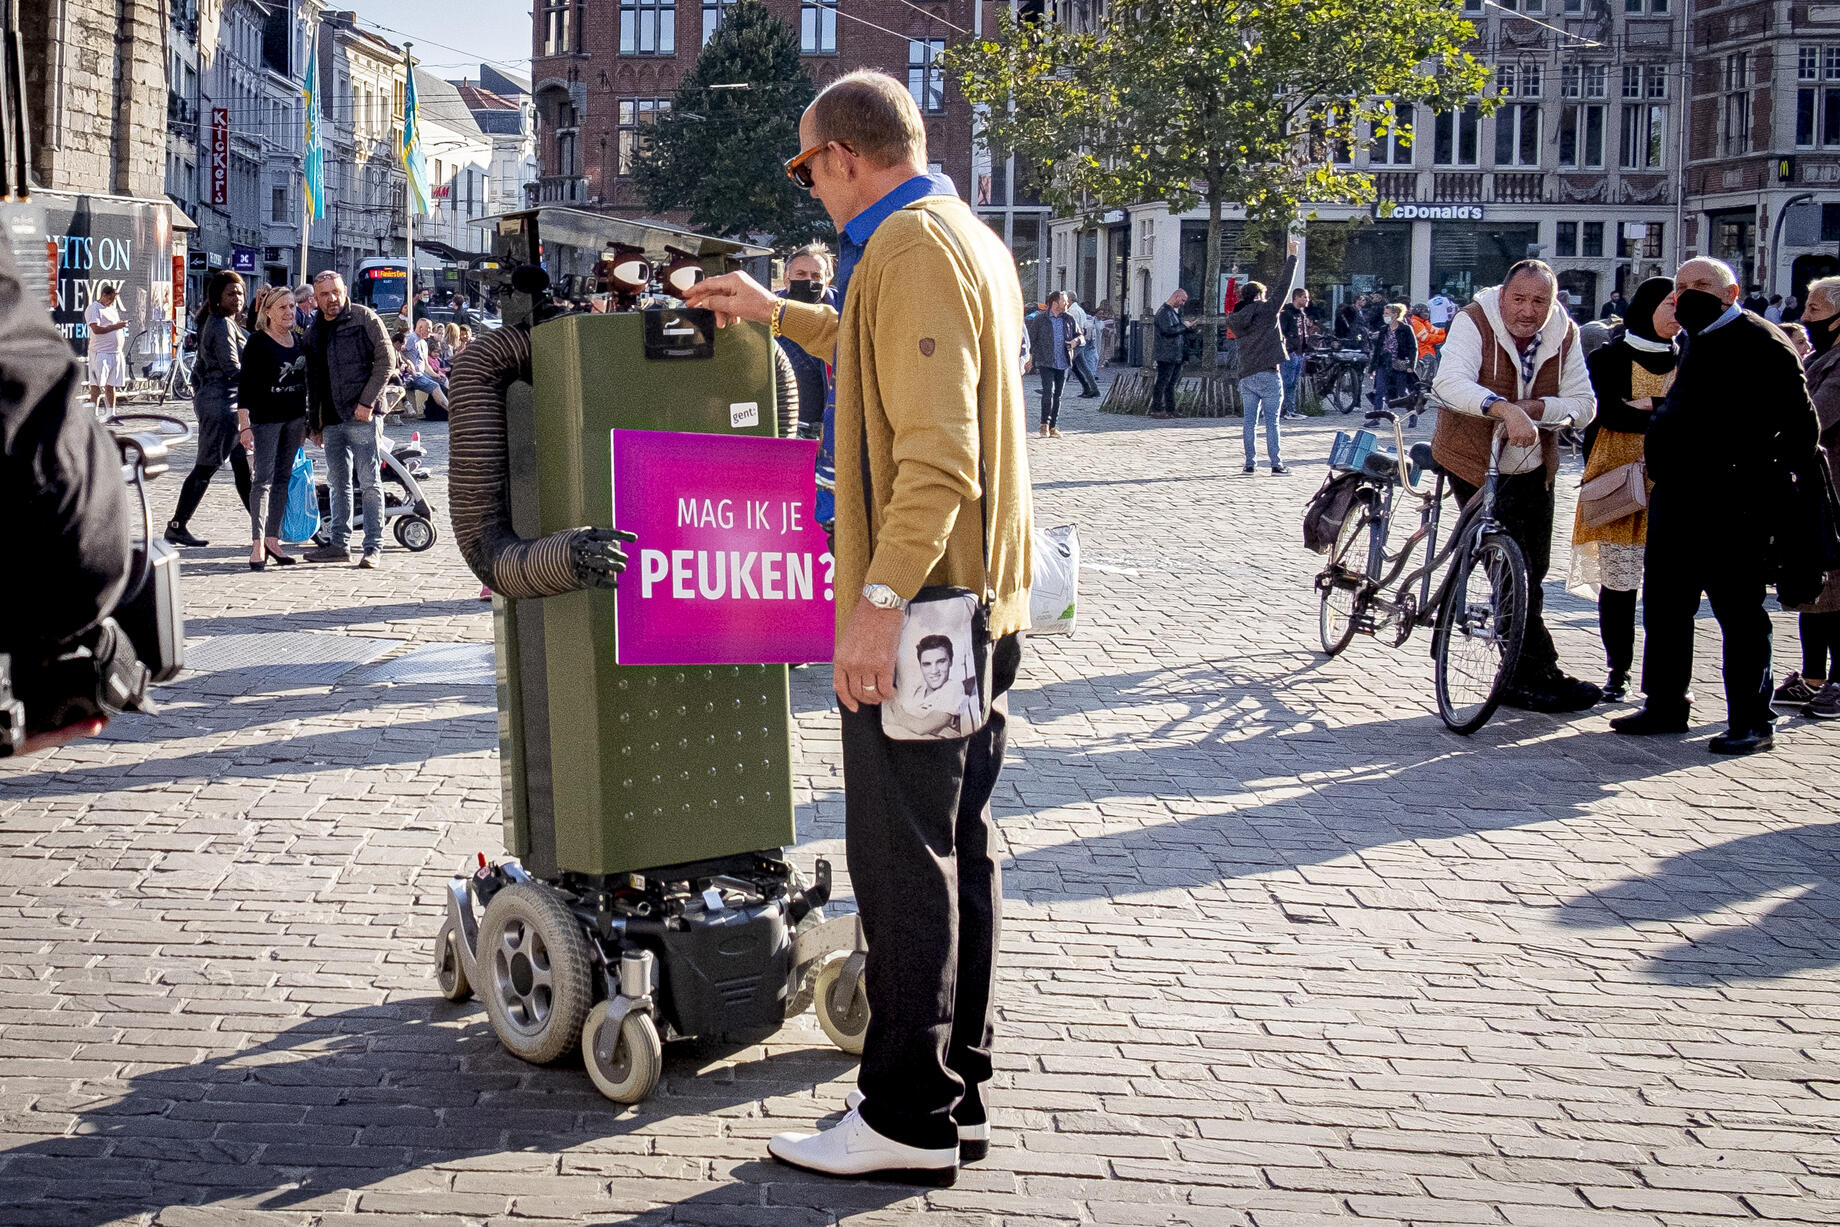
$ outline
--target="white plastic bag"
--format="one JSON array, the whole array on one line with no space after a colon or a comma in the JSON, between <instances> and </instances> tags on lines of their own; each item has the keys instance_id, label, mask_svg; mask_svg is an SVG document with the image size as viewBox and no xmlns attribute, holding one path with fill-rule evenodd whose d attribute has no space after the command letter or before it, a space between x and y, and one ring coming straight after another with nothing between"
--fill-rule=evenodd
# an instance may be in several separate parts
<instances>
[{"instance_id":1,"label":"white plastic bag","mask_svg":"<svg viewBox=\"0 0 1840 1227\"><path fill-rule=\"evenodd\" d=\"M1072 524L1049 528L1036 527L1034 534L1034 580L1030 593L1031 635L1071 635L1075 629L1080 553L1077 527Z\"/></svg>"}]
</instances>

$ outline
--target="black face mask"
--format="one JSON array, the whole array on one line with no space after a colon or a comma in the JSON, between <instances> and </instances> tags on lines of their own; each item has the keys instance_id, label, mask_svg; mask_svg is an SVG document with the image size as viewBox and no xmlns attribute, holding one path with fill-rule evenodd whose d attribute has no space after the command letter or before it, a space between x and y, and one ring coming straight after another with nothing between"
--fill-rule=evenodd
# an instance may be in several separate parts
<instances>
[{"instance_id":1,"label":"black face mask","mask_svg":"<svg viewBox=\"0 0 1840 1227\"><path fill-rule=\"evenodd\" d=\"M1676 319L1689 334L1696 335L1717 320L1726 311L1726 304L1713 294L1696 290L1684 290L1677 295L1675 310Z\"/></svg>"},{"instance_id":2,"label":"black face mask","mask_svg":"<svg viewBox=\"0 0 1840 1227\"><path fill-rule=\"evenodd\" d=\"M1811 343L1817 354L1824 354L1840 337L1840 313L1821 320L1810 321L1805 316L1802 321L1809 335Z\"/></svg>"},{"instance_id":3,"label":"black face mask","mask_svg":"<svg viewBox=\"0 0 1840 1227\"><path fill-rule=\"evenodd\" d=\"M787 296L793 300L805 303L817 303L822 299L823 285L819 281L799 279L788 281Z\"/></svg>"}]
</instances>

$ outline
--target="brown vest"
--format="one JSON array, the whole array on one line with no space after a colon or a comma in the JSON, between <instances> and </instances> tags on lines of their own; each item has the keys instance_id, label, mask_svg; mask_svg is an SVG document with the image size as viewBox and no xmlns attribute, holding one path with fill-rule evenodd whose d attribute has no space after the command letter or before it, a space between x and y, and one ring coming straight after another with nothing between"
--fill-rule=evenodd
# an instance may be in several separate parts
<instances>
[{"instance_id":1,"label":"brown vest","mask_svg":"<svg viewBox=\"0 0 1840 1227\"><path fill-rule=\"evenodd\" d=\"M1480 487L1485 481L1496 420L1446 409L1438 414L1432 440L1433 455L1439 465L1470 485ZM1472 302L1460 312L1471 320L1479 333L1482 349L1481 367L1475 382L1507 400L1518 400L1519 364L1505 357L1482 305ZM1549 358L1539 367L1527 398L1558 396L1563 368L1577 334L1570 322L1556 361ZM1558 432L1546 431L1542 433L1542 454L1549 488L1554 484L1559 466Z\"/></svg>"}]
</instances>

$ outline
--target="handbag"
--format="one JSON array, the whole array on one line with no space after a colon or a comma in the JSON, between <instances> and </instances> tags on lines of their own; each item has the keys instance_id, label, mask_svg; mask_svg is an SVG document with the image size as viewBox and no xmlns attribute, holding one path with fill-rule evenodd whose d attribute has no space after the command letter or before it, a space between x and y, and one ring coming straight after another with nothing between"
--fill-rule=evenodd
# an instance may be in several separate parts
<instances>
[{"instance_id":1,"label":"handbag","mask_svg":"<svg viewBox=\"0 0 1840 1227\"><path fill-rule=\"evenodd\" d=\"M319 532L320 518L316 491L315 466L301 447L294 458L287 489L285 509L281 527L281 540L297 544L311 539Z\"/></svg>"},{"instance_id":2,"label":"handbag","mask_svg":"<svg viewBox=\"0 0 1840 1227\"><path fill-rule=\"evenodd\" d=\"M1579 496L1580 511L1586 525L1593 528L1627 517L1645 509L1649 505L1645 465L1638 460L1614 468L1582 484Z\"/></svg>"}]
</instances>

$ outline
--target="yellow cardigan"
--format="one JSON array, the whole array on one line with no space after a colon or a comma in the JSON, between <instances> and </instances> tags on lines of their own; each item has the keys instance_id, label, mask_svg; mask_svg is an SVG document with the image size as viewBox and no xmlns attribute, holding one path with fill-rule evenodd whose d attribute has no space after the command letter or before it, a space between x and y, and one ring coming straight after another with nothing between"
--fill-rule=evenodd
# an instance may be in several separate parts
<instances>
[{"instance_id":1,"label":"yellow cardigan","mask_svg":"<svg viewBox=\"0 0 1840 1227\"><path fill-rule=\"evenodd\" d=\"M932 195L897 211L879 225L851 277L843 318L829 305L786 302L781 333L815 355L836 348L836 611L840 635L864 584L883 583L906 599L927 585L985 588L980 496L988 497L993 637L1027 628L1031 570L1032 510L1021 372L1023 308L1013 260L1001 240L956 197ZM866 427L876 536L872 543L862 490L862 441ZM987 491L980 490L980 440Z\"/></svg>"}]
</instances>

